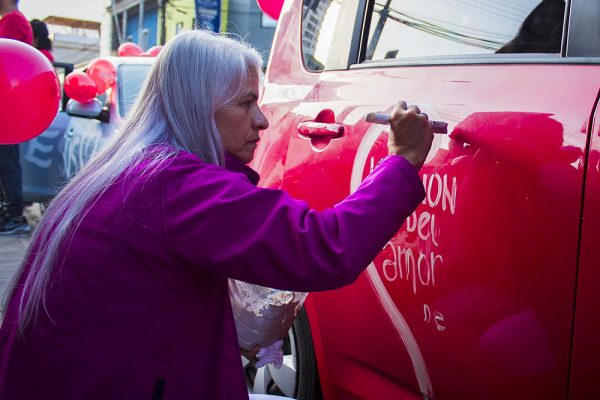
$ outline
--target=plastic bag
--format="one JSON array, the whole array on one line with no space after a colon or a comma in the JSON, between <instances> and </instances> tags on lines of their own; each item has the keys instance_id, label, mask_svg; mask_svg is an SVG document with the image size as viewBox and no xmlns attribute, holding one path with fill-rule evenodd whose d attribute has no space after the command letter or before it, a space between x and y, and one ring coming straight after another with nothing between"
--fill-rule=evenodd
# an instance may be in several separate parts
<instances>
[{"instance_id":1,"label":"plastic bag","mask_svg":"<svg viewBox=\"0 0 600 400\"><path fill-rule=\"evenodd\" d=\"M231 279L229 281L230 296L239 344L243 349L250 350L257 345L261 347L268 347L278 340L284 338L290 328L308 293L278 290Z\"/></svg>"}]
</instances>

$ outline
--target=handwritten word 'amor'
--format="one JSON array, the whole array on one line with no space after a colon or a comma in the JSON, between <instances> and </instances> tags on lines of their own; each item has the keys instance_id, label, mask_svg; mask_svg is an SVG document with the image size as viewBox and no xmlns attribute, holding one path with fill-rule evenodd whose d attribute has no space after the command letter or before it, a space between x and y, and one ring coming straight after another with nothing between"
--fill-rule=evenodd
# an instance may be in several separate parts
<instances>
[{"instance_id":1,"label":"handwritten word 'amor'","mask_svg":"<svg viewBox=\"0 0 600 400\"><path fill-rule=\"evenodd\" d=\"M384 248L384 251L391 250L391 257L384 259L381 268L384 276L387 281L392 282L398 280L405 280L412 283L413 293L416 295L418 286L435 286L435 282L436 267L443 262L443 257L432 252L428 254L421 252L415 252L410 248L403 248L400 246L395 246L389 241Z\"/></svg>"}]
</instances>

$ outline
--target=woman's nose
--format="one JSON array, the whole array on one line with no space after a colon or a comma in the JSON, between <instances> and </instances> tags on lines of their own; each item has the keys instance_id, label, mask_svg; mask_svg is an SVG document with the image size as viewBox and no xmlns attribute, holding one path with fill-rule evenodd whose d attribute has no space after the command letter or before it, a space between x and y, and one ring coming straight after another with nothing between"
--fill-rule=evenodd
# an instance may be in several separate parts
<instances>
[{"instance_id":1,"label":"woman's nose","mask_svg":"<svg viewBox=\"0 0 600 400\"><path fill-rule=\"evenodd\" d=\"M256 109L256 113L253 119L253 128L259 130L264 130L268 128L269 127L269 123L266 117L258 107Z\"/></svg>"}]
</instances>

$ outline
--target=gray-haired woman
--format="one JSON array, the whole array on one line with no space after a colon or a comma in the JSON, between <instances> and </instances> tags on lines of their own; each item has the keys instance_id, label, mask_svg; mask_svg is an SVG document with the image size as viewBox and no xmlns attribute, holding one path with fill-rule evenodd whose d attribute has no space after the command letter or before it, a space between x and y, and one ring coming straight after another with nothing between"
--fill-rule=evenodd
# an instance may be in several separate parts
<instances>
[{"instance_id":1,"label":"gray-haired woman","mask_svg":"<svg viewBox=\"0 0 600 400\"><path fill-rule=\"evenodd\" d=\"M318 213L280 191L256 188L257 174L245 165L251 160L261 131L269 124L257 105L261 60L256 51L239 42L220 36L198 31L177 35L162 51L122 131L57 195L36 231L6 309L6 316L0 331L0 398L89 399L193 398L214 399L248 398L228 293L228 278L289 290L314 291L333 289L352 283L425 196L417 173L428 153L433 137L426 118L402 103L393 114L388 156L350 197L328 210Z\"/></svg>"}]
</instances>

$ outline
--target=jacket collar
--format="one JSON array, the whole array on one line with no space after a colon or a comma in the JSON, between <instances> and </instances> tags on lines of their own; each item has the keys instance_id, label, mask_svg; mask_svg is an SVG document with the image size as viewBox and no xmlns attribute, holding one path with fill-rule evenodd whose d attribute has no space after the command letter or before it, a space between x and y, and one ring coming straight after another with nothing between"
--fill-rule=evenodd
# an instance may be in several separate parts
<instances>
[{"instance_id":1,"label":"jacket collar","mask_svg":"<svg viewBox=\"0 0 600 400\"><path fill-rule=\"evenodd\" d=\"M252 184L256 186L260 179L260 175L255 171L251 168L229 153L225 151L224 161L225 159L225 167L228 171L238 173L244 174L248 178Z\"/></svg>"}]
</instances>

